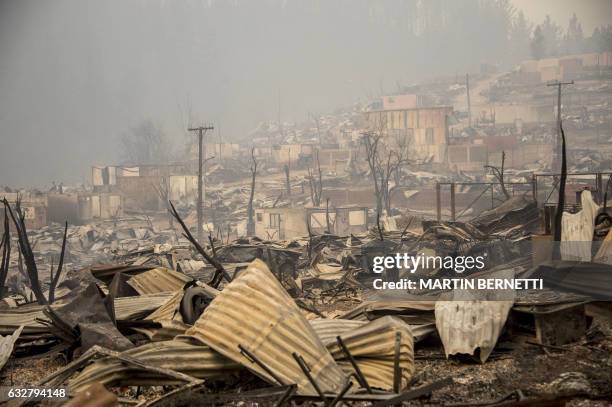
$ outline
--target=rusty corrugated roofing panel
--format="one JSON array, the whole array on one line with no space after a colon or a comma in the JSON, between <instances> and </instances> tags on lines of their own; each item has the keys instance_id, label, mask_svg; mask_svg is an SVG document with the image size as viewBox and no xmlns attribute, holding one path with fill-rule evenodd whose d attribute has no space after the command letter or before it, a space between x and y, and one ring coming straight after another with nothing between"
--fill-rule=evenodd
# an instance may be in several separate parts
<instances>
[{"instance_id":1,"label":"rusty corrugated roofing panel","mask_svg":"<svg viewBox=\"0 0 612 407\"><path fill-rule=\"evenodd\" d=\"M43 306L36 304L29 304L19 307L0 310L0 335L10 335L21 326L24 326L21 337L32 339L49 333L49 328L35 319L39 319L48 320L43 313Z\"/></svg>"},{"instance_id":2,"label":"rusty corrugated roofing panel","mask_svg":"<svg viewBox=\"0 0 612 407\"><path fill-rule=\"evenodd\" d=\"M9 359L12 353L15 343L19 337L24 327L20 326L12 335L8 335L4 337L0 337L0 371L5 364Z\"/></svg>"},{"instance_id":3,"label":"rusty corrugated roofing panel","mask_svg":"<svg viewBox=\"0 0 612 407\"><path fill-rule=\"evenodd\" d=\"M151 341L159 341L172 339L176 336L184 333L190 326L190 325L184 323L179 310L180 303L183 297L184 292L182 290L176 292L162 306L145 318L159 323L163 326L160 328L132 328L136 331L145 334Z\"/></svg>"},{"instance_id":4,"label":"rusty corrugated roofing panel","mask_svg":"<svg viewBox=\"0 0 612 407\"><path fill-rule=\"evenodd\" d=\"M299 391L314 393L314 389L292 356L292 352L299 353L311 370L311 374L324 392L338 392L346 382L347 376L336 363L296 304L263 262L256 259L214 299L196 323L186 334L194 336L228 358L240 363L261 377L271 382L275 382L274 378L262 368L242 355L238 347L242 345L273 372L285 384L297 384Z\"/></svg>"},{"instance_id":5,"label":"rusty corrugated roofing panel","mask_svg":"<svg viewBox=\"0 0 612 407\"><path fill-rule=\"evenodd\" d=\"M30 304L18 307L0 310L0 335L11 335L20 325L25 326L21 335L21 339L34 339L50 333L49 328L45 325L37 321L37 319L48 320L43 312L44 306L36 304ZM171 293L158 293L154 294L132 297L123 297L115 299L115 313L117 319L126 320L143 318L164 304L173 294ZM50 306L55 309L58 305Z\"/></svg>"},{"instance_id":6,"label":"rusty corrugated roofing panel","mask_svg":"<svg viewBox=\"0 0 612 407\"><path fill-rule=\"evenodd\" d=\"M149 365L171 369L197 378L210 379L242 369L239 364L226 358L206 345L182 337L174 340L150 343L122 352L123 355L132 357ZM100 382L108 386L139 385L158 385L181 384L174 379L131 366L113 358L103 358L88 366L77 376L68 382L72 392L81 391L93 382Z\"/></svg>"},{"instance_id":7,"label":"rusty corrugated roofing panel","mask_svg":"<svg viewBox=\"0 0 612 407\"><path fill-rule=\"evenodd\" d=\"M159 293L129 297L122 297L114 299L115 315L117 319L126 320L130 320L143 318L164 304L167 300L173 296L173 293L163 292L165 293Z\"/></svg>"},{"instance_id":8,"label":"rusty corrugated roofing panel","mask_svg":"<svg viewBox=\"0 0 612 407\"><path fill-rule=\"evenodd\" d=\"M160 328L132 328L136 331L144 334L148 336L150 340L155 341L171 340L178 335L184 334L186 330L190 328L190 324L185 323L179 309L185 292L182 290L175 292L165 303L152 313L145 318L159 323L163 326ZM220 291L201 282L197 282L198 286L204 289L206 293L212 297L217 296Z\"/></svg>"},{"instance_id":9,"label":"rusty corrugated roofing panel","mask_svg":"<svg viewBox=\"0 0 612 407\"><path fill-rule=\"evenodd\" d=\"M410 326L398 318L387 316L375 320L350 331L340 335L347 348L356 360L371 386L387 390L392 390L393 386L396 335L400 333L400 363L402 380L401 385L402 390L408 385L415 371L414 358L413 338ZM342 366L349 373L354 371L336 341L328 343L327 348L336 360L343 361Z\"/></svg>"},{"instance_id":10,"label":"rusty corrugated roofing panel","mask_svg":"<svg viewBox=\"0 0 612 407\"><path fill-rule=\"evenodd\" d=\"M182 289L185 285L187 283L193 280L192 278L182 273L162 267L159 267L136 275L128 280L127 283L137 291L140 295L164 292L175 292Z\"/></svg>"},{"instance_id":11,"label":"rusty corrugated roofing panel","mask_svg":"<svg viewBox=\"0 0 612 407\"><path fill-rule=\"evenodd\" d=\"M330 319L318 318L309 321L312 326L324 345L336 342L336 336L349 332L366 324L366 321L339 319Z\"/></svg>"}]
</instances>

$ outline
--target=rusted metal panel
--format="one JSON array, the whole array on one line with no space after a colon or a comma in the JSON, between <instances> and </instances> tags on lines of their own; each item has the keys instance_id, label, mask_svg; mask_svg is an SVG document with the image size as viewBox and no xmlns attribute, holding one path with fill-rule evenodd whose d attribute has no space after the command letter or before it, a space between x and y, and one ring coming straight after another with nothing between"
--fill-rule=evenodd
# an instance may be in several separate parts
<instances>
[{"instance_id":1,"label":"rusted metal panel","mask_svg":"<svg viewBox=\"0 0 612 407\"><path fill-rule=\"evenodd\" d=\"M0 337L0 371L9 359L12 353L15 343L19 337L23 329L23 326L20 326L12 335L8 335L4 337Z\"/></svg>"},{"instance_id":2,"label":"rusted metal panel","mask_svg":"<svg viewBox=\"0 0 612 407\"><path fill-rule=\"evenodd\" d=\"M239 370L241 366L221 355L207 346L186 337L182 337L174 340L150 343L123 352L120 354L132 357L150 365L174 370L197 378L210 379ZM141 385L161 385L182 384L177 380L151 372L145 371L137 367L127 365L117 359L109 358L103 358L88 366L77 376L68 382L72 393L81 391L94 382L99 382L108 386Z\"/></svg>"},{"instance_id":3,"label":"rusted metal panel","mask_svg":"<svg viewBox=\"0 0 612 407\"><path fill-rule=\"evenodd\" d=\"M155 341L169 340L174 338L176 336L184 333L191 326L184 323L179 310L179 306L183 296L183 290L177 292L160 307L145 318L159 323L163 326L160 328L132 328L136 331L148 336L150 340Z\"/></svg>"},{"instance_id":4,"label":"rusted metal panel","mask_svg":"<svg viewBox=\"0 0 612 407\"><path fill-rule=\"evenodd\" d=\"M396 338L399 332L400 344L399 360L401 371L401 389L406 388L415 372L413 335L410 326L401 320L390 316L386 316L370 322L355 329L340 335L344 343L356 361L371 387L375 387L387 390L393 389L395 348ZM353 369L336 341L328 343L327 348L335 359L341 361L341 365L347 373L352 373Z\"/></svg>"},{"instance_id":5,"label":"rusted metal panel","mask_svg":"<svg viewBox=\"0 0 612 407\"><path fill-rule=\"evenodd\" d=\"M29 304L24 306L4 310L0 310L0 335L8 335L13 333L19 326L24 325L23 331L21 335L21 339L35 339L50 334L48 327L37 320L48 320L43 311L44 307L36 304ZM174 293L158 293L156 294L144 295L133 297L123 297L115 299L114 304L116 318L122 320L130 320L143 318L164 304ZM53 310L62 304L52 306Z\"/></svg>"},{"instance_id":6,"label":"rusted metal panel","mask_svg":"<svg viewBox=\"0 0 612 407\"><path fill-rule=\"evenodd\" d=\"M187 283L193 280L192 278L182 273L162 267L160 267L147 271L146 271L131 278L126 282L135 289L140 295L164 292L175 292L182 289L185 285Z\"/></svg>"},{"instance_id":7,"label":"rusted metal panel","mask_svg":"<svg viewBox=\"0 0 612 407\"><path fill-rule=\"evenodd\" d=\"M131 297L126 297L116 298L114 301L116 319L123 320L130 320L143 318L164 304L167 300L173 296L173 293L165 292L160 293L150 294Z\"/></svg>"},{"instance_id":8,"label":"rusted metal panel","mask_svg":"<svg viewBox=\"0 0 612 407\"><path fill-rule=\"evenodd\" d=\"M245 366L265 380L276 383L275 375L284 384L297 384L299 392L314 392L315 390L292 356L293 352L299 354L310 368L312 376L323 392L339 392L347 380L347 376L336 363L296 304L262 261L255 260L213 300L197 322L186 334L194 336L223 355ZM273 374L269 373L256 362L250 360L240 352L239 345L256 357L260 363L266 366Z\"/></svg>"},{"instance_id":9,"label":"rusted metal panel","mask_svg":"<svg viewBox=\"0 0 612 407\"><path fill-rule=\"evenodd\" d=\"M41 335L48 334L49 332L48 328L44 325L35 319L48 319L44 316L42 306L35 304L30 304L14 308L0 310L0 335L10 335L21 326L24 326L21 337L30 339L39 337Z\"/></svg>"},{"instance_id":10,"label":"rusted metal panel","mask_svg":"<svg viewBox=\"0 0 612 407\"><path fill-rule=\"evenodd\" d=\"M354 330L366 324L366 321L351 320L343 319L330 319L318 318L310 321L310 323L324 345L328 345L336 342L336 337L338 336Z\"/></svg>"}]
</instances>

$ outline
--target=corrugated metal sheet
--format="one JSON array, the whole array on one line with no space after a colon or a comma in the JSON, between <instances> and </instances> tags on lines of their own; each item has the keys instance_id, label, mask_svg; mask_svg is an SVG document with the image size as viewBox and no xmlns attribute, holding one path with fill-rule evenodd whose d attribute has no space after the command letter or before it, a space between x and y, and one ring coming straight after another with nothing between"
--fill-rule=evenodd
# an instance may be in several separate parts
<instances>
[{"instance_id":1,"label":"corrugated metal sheet","mask_svg":"<svg viewBox=\"0 0 612 407\"><path fill-rule=\"evenodd\" d=\"M612 265L612 229L610 229L606 237L601 244L597 253L593 259L594 262L607 264Z\"/></svg>"},{"instance_id":2,"label":"corrugated metal sheet","mask_svg":"<svg viewBox=\"0 0 612 407\"><path fill-rule=\"evenodd\" d=\"M207 346L186 337L169 341L150 343L122 352L122 355L129 356L153 366L171 369L201 379L212 379L241 369L240 365L224 357ZM88 366L77 376L68 382L72 393L81 391L93 382L100 382L108 386L139 385L159 385L180 384L177 380L131 366L113 358L103 358Z\"/></svg>"},{"instance_id":3,"label":"corrugated metal sheet","mask_svg":"<svg viewBox=\"0 0 612 407\"><path fill-rule=\"evenodd\" d=\"M136 275L128 280L127 283L137 291L140 295L164 292L175 292L182 289L185 285L187 283L193 280L192 278L182 273L162 267L159 267Z\"/></svg>"},{"instance_id":4,"label":"corrugated metal sheet","mask_svg":"<svg viewBox=\"0 0 612 407\"><path fill-rule=\"evenodd\" d=\"M457 354L465 354L472 355L479 349L479 358L483 363L487 360L495 345L507 318L509 312L515 301L439 301L436 305L435 312L437 329L443 344L446 356Z\"/></svg>"},{"instance_id":5,"label":"corrugated metal sheet","mask_svg":"<svg viewBox=\"0 0 612 407\"><path fill-rule=\"evenodd\" d=\"M145 317L165 303L168 299L172 297L173 293L164 292L166 293L160 293L136 296L132 297L126 297L116 298L114 302L115 310L115 315L117 319L128 320L140 319Z\"/></svg>"},{"instance_id":6,"label":"corrugated metal sheet","mask_svg":"<svg viewBox=\"0 0 612 407\"><path fill-rule=\"evenodd\" d=\"M362 321L342 319L330 319L318 318L309 321L311 325L325 346L336 342L336 337L338 336L354 330L368 323L366 321Z\"/></svg>"},{"instance_id":7,"label":"corrugated metal sheet","mask_svg":"<svg viewBox=\"0 0 612 407\"><path fill-rule=\"evenodd\" d=\"M297 383L298 391L312 393L316 392L292 356L292 351L301 355L311 370L311 374L324 392L338 392L346 382L347 376L336 363L296 304L262 261L255 260L213 300L193 327L186 333L197 338L225 356L245 366L259 376L271 382L276 382L265 370L249 360L240 353L238 346L241 345L253 354L275 374L285 384Z\"/></svg>"},{"instance_id":8,"label":"corrugated metal sheet","mask_svg":"<svg viewBox=\"0 0 612 407\"><path fill-rule=\"evenodd\" d=\"M42 306L35 304L29 304L20 307L0 310L0 335L10 335L21 326L24 326L21 337L30 339L39 337L41 335L49 334L48 328L44 325L36 321L37 318L43 319L47 319L42 312L43 308Z\"/></svg>"},{"instance_id":9,"label":"corrugated metal sheet","mask_svg":"<svg viewBox=\"0 0 612 407\"><path fill-rule=\"evenodd\" d=\"M375 387L387 390L393 390L394 365L396 334L400 332L400 347L401 389L407 387L415 371L414 360L414 350L413 337L410 326L398 318L387 316L361 326L351 331L339 335L356 361L371 387ZM336 360L342 361L342 366L348 374L352 373L353 369L335 340L326 346Z\"/></svg>"},{"instance_id":10,"label":"corrugated metal sheet","mask_svg":"<svg viewBox=\"0 0 612 407\"><path fill-rule=\"evenodd\" d=\"M341 319L361 320L363 321L372 320L385 315L395 315L411 325L428 324L434 322L433 312L436 300L374 300L364 302L340 317Z\"/></svg>"},{"instance_id":11,"label":"corrugated metal sheet","mask_svg":"<svg viewBox=\"0 0 612 407\"><path fill-rule=\"evenodd\" d=\"M436 302L435 307L436 326L445 351L446 356L457 354L463 354L474 355L477 349L479 358L482 363L486 361L493 349L503 328L510 310L514 304L516 296L515 290L507 289L497 290L454 290L450 295L450 301L445 300ZM492 279L512 279L515 275L513 269L503 269L498 271L490 272L486 277Z\"/></svg>"},{"instance_id":12,"label":"corrugated metal sheet","mask_svg":"<svg viewBox=\"0 0 612 407\"><path fill-rule=\"evenodd\" d=\"M132 328L135 330L148 336L150 340L155 341L171 340L178 335L182 335L191 325L184 323L182 316L179 310L182 299L184 295L184 291L182 290L177 292L160 307L145 318L159 323L163 326L160 328ZM198 281L198 286L205 289L208 294L213 297L217 296L220 291Z\"/></svg>"},{"instance_id":13,"label":"corrugated metal sheet","mask_svg":"<svg viewBox=\"0 0 612 407\"><path fill-rule=\"evenodd\" d=\"M160 323L163 328L132 328L136 331L145 334L151 341L160 341L173 339L176 336L182 334L191 327L191 325L185 324L179 311L180 303L183 297L184 292L182 290L176 292L172 297L168 299L166 303L145 318Z\"/></svg>"},{"instance_id":14,"label":"corrugated metal sheet","mask_svg":"<svg viewBox=\"0 0 612 407\"><path fill-rule=\"evenodd\" d=\"M43 313L43 306L36 304L29 304L21 307L0 310L0 335L11 335L19 326L24 325L23 331L21 335L21 339L35 339L50 334L49 328L35 319L49 320ZM124 297L115 299L115 313L117 319L130 320L143 318L164 304L174 293L159 293L155 294L133 297ZM54 309L62 305L52 305Z\"/></svg>"},{"instance_id":15,"label":"corrugated metal sheet","mask_svg":"<svg viewBox=\"0 0 612 407\"><path fill-rule=\"evenodd\" d=\"M12 353L15 343L19 337L23 329L23 326L20 326L12 335L8 335L4 337L0 337L0 371L9 359Z\"/></svg>"},{"instance_id":16,"label":"corrugated metal sheet","mask_svg":"<svg viewBox=\"0 0 612 407\"><path fill-rule=\"evenodd\" d=\"M582 210L574 214L564 212L562 218L562 231L560 248L562 260L585 261L591 261L592 255L591 249L594 230L594 226L595 217L600 207L594 202L590 191L586 190L581 192L581 204Z\"/></svg>"}]
</instances>

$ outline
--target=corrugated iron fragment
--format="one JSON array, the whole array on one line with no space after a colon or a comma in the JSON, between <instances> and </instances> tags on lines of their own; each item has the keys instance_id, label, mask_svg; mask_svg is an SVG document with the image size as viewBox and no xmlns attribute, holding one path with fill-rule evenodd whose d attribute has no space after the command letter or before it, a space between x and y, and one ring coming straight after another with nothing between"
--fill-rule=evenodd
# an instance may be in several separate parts
<instances>
[{"instance_id":1,"label":"corrugated iron fragment","mask_svg":"<svg viewBox=\"0 0 612 407\"><path fill-rule=\"evenodd\" d=\"M340 335L344 343L356 361L371 387L375 387L387 390L393 390L395 347L397 334L400 333L400 350L399 359L401 371L401 389L406 388L415 372L413 335L410 326L398 318L387 316L370 322ZM335 340L327 344L327 348L335 359L341 361L341 365L348 374L353 373L353 368Z\"/></svg>"},{"instance_id":2,"label":"corrugated iron fragment","mask_svg":"<svg viewBox=\"0 0 612 407\"><path fill-rule=\"evenodd\" d=\"M484 363L492 351L503 328L510 310L514 304L516 295L514 290L456 290L452 292L452 301L438 301L435 306L436 327L444 347L446 356L457 354L463 354L474 355L477 349L480 361ZM489 274L487 278L498 279L512 279L515 273L511 270L501 270Z\"/></svg>"},{"instance_id":3,"label":"corrugated iron fragment","mask_svg":"<svg viewBox=\"0 0 612 407\"><path fill-rule=\"evenodd\" d=\"M24 327L21 326L12 334L4 337L0 337L0 371L9 359L13 351L14 345L21 333Z\"/></svg>"},{"instance_id":4,"label":"corrugated iron fragment","mask_svg":"<svg viewBox=\"0 0 612 407\"><path fill-rule=\"evenodd\" d=\"M128 280L127 283L137 291L140 295L164 292L175 292L182 289L186 283L191 282L192 278L182 273L162 267L158 267L148 271L138 274Z\"/></svg>"},{"instance_id":5,"label":"corrugated iron fragment","mask_svg":"<svg viewBox=\"0 0 612 407\"><path fill-rule=\"evenodd\" d=\"M299 392L315 393L315 390L292 356L293 352L299 354L311 369L311 374L323 392L339 392L347 380L347 376L336 363L296 304L263 262L259 260L255 260L215 298L192 328L185 333L193 336L225 356L245 366L265 380L275 383L275 378L259 365L242 354L239 349L239 344L266 366L285 384L297 384Z\"/></svg>"},{"instance_id":6,"label":"corrugated iron fragment","mask_svg":"<svg viewBox=\"0 0 612 407\"><path fill-rule=\"evenodd\" d=\"M174 370L201 379L209 379L240 370L242 366L226 358L209 347L187 337L182 337L174 340L150 343L122 352L121 354L135 358L150 365ZM72 392L80 392L94 382L99 382L107 386L142 385L161 385L182 384L174 379L128 365L116 359L110 358L103 358L88 366L77 376L68 382Z\"/></svg>"},{"instance_id":7,"label":"corrugated iron fragment","mask_svg":"<svg viewBox=\"0 0 612 407\"><path fill-rule=\"evenodd\" d=\"M446 356L457 354L463 354L474 355L479 348L479 359L483 363L487 360L495 345L507 318L509 311L514 303L510 301L478 301L440 301L436 306L436 326L443 344Z\"/></svg>"}]
</instances>

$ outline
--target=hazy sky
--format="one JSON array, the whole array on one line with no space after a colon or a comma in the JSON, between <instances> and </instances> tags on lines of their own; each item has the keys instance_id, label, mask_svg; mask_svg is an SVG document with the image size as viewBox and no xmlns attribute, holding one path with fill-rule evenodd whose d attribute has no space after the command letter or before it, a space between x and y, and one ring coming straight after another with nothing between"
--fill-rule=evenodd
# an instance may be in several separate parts
<instances>
[{"instance_id":1,"label":"hazy sky","mask_svg":"<svg viewBox=\"0 0 612 407\"><path fill-rule=\"evenodd\" d=\"M67 183L89 181L91 164L113 164L121 161L120 137L147 118L159 124L178 148L185 140L186 111L190 106L195 122L208 121L221 128L222 139L243 138L262 121L278 119L279 106L283 121L302 121L312 114L328 112L339 106L346 106L437 74L452 74L477 71L481 62L508 63L506 50L498 44L505 38L497 20L490 19L478 0L113 0L0 0L0 185L24 186L49 184L52 180ZM540 22L547 12L563 26L575 10L589 36L593 26L610 22L610 0L512 0L533 21Z\"/></svg>"}]
</instances>

